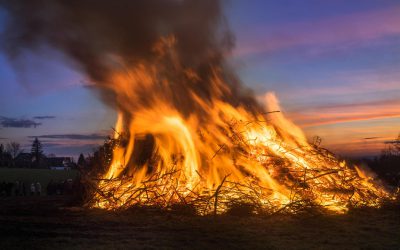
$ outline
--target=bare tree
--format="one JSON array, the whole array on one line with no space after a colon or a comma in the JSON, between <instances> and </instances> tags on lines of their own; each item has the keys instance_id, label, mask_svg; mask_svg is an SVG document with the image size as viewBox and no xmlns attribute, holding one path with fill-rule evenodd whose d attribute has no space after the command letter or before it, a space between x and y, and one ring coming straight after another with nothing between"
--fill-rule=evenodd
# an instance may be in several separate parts
<instances>
[{"instance_id":1,"label":"bare tree","mask_svg":"<svg viewBox=\"0 0 400 250\"><path fill-rule=\"evenodd\" d=\"M396 150L399 154L400 156L400 133L394 143L394 146Z\"/></svg>"},{"instance_id":2,"label":"bare tree","mask_svg":"<svg viewBox=\"0 0 400 250\"><path fill-rule=\"evenodd\" d=\"M389 156L387 157L394 156L400 156L400 133L397 138L393 140L385 142L389 145L382 151L382 155L385 156Z\"/></svg>"},{"instance_id":3,"label":"bare tree","mask_svg":"<svg viewBox=\"0 0 400 250\"><path fill-rule=\"evenodd\" d=\"M8 143L6 147L6 151L11 155L13 160L15 160L16 157L21 153L22 153L22 151L19 143L15 142L11 142L9 143Z\"/></svg>"}]
</instances>

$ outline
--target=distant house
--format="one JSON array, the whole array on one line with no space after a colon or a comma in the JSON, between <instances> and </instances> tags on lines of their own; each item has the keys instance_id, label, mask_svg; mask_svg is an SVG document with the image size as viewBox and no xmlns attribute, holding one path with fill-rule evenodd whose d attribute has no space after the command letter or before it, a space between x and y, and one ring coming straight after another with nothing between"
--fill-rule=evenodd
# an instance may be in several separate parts
<instances>
[{"instance_id":1,"label":"distant house","mask_svg":"<svg viewBox=\"0 0 400 250\"><path fill-rule=\"evenodd\" d=\"M75 164L73 162L72 157L49 157L46 159L49 167L49 169L56 170L70 170L75 167Z\"/></svg>"}]
</instances>

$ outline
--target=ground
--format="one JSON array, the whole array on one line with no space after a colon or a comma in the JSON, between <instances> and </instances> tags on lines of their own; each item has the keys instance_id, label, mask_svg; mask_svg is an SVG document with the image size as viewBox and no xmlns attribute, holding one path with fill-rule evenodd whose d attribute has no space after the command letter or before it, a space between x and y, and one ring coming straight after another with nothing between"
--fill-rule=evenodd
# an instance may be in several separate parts
<instances>
[{"instance_id":1,"label":"ground","mask_svg":"<svg viewBox=\"0 0 400 250\"><path fill-rule=\"evenodd\" d=\"M116 213L65 206L68 199L62 196L25 197L3 198L0 202L0 249L144 249L170 249L174 248L209 249L345 249L400 249L400 207L396 205L391 205L381 209L359 209L344 215L317 215L305 214L301 215L249 216L220 216L214 217L186 216L147 210Z\"/></svg>"}]
</instances>

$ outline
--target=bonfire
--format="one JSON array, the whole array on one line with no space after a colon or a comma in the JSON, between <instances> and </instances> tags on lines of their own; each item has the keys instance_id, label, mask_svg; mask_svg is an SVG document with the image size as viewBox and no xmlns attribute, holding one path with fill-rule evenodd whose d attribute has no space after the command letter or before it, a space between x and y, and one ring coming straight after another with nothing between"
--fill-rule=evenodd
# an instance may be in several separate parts
<instances>
[{"instance_id":1,"label":"bonfire","mask_svg":"<svg viewBox=\"0 0 400 250\"><path fill-rule=\"evenodd\" d=\"M157 58L149 62L144 60L129 69L125 68L112 74L106 87L115 94L119 109L114 138L115 144L110 166L104 174L95 180L95 192L89 202L89 206L108 210L123 209L133 206L156 206L168 209L178 204L194 207L197 213L202 215L223 213L238 204L250 205L255 213L297 212L311 207L342 214L351 207L364 206L379 206L383 200L391 199L391 195L380 182L367 172L338 159L330 152L308 142L302 130L285 117L274 94L267 93L260 104L251 95L237 99L236 85L220 65L205 65L206 74L198 75L201 70L185 67L175 49L178 40L172 35L161 39L152 47ZM209 87L206 93L199 86L203 86L205 81Z\"/></svg>"},{"instance_id":2,"label":"bonfire","mask_svg":"<svg viewBox=\"0 0 400 250\"><path fill-rule=\"evenodd\" d=\"M275 213L281 211L295 213L305 208L312 208L341 213L354 206L379 206L383 200L391 199L392 195L369 174L358 167L337 159L334 155L308 142L302 130L287 119L274 94L256 95L245 87L229 65L227 58L232 52L234 40L224 17L221 0L184 0L178 1L149 0L145 1L95 1L78 1L49 1L45 3L33 1L7 1L3 4L15 18L10 21L10 37L6 39L11 58L28 49L41 51L41 45L47 45L66 56L70 65L82 73L91 88L97 90L104 102L118 113L114 137L112 141L113 151L108 168L90 181L95 190L87 206L110 210L123 209L135 206L155 206L167 209L182 204L195 209L198 214L217 214L225 212L239 204L250 206L254 212Z\"/></svg>"}]
</instances>

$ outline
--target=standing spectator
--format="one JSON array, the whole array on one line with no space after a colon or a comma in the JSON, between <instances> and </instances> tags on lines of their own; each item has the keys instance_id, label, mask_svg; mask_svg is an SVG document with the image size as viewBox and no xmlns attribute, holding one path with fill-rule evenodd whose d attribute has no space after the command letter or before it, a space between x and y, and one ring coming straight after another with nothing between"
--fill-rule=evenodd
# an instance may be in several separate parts
<instances>
[{"instance_id":1,"label":"standing spectator","mask_svg":"<svg viewBox=\"0 0 400 250\"><path fill-rule=\"evenodd\" d=\"M6 185L7 184L3 181L4 182L0 183L0 196L1 196L5 195Z\"/></svg>"},{"instance_id":2,"label":"standing spectator","mask_svg":"<svg viewBox=\"0 0 400 250\"><path fill-rule=\"evenodd\" d=\"M12 195L12 192L14 184L12 182L8 182L6 185L6 194L8 197Z\"/></svg>"},{"instance_id":3,"label":"standing spectator","mask_svg":"<svg viewBox=\"0 0 400 250\"><path fill-rule=\"evenodd\" d=\"M37 182L36 185L36 193L39 197L41 194L41 186L40 182Z\"/></svg>"},{"instance_id":4,"label":"standing spectator","mask_svg":"<svg viewBox=\"0 0 400 250\"><path fill-rule=\"evenodd\" d=\"M47 183L46 190L46 194L49 195L53 195L53 182L52 178L48 184Z\"/></svg>"},{"instance_id":5,"label":"standing spectator","mask_svg":"<svg viewBox=\"0 0 400 250\"><path fill-rule=\"evenodd\" d=\"M26 182L22 181L22 195L25 196L26 196L26 188L25 183Z\"/></svg>"},{"instance_id":6,"label":"standing spectator","mask_svg":"<svg viewBox=\"0 0 400 250\"><path fill-rule=\"evenodd\" d=\"M35 195L35 190L36 192L35 187L35 186L34 182L32 182L30 187L31 195L31 196Z\"/></svg>"},{"instance_id":7,"label":"standing spectator","mask_svg":"<svg viewBox=\"0 0 400 250\"><path fill-rule=\"evenodd\" d=\"M16 181L15 183L15 187L14 192L15 190L15 196L19 196L20 194L20 185L19 181Z\"/></svg>"},{"instance_id":8,"label":"standing spectator","mask_svg":"<svg viewBox=\"0 0 400 250\"><path fill-rule=\"evenodd\" d=\"M72 187L73 183L72 179L67 179L66 181L65 179L63 186L64 194L69 195L73 194L72 193Z\"/></svg>"},{"instance_id":9,"label":"standing spectator","mask_svg":"<svg viewBox=\"0 0 400 250\"><path fill-rule=\"evenodd\" d=\"M22 196L24 192L23 190L25 187L23 183L23 181L19 181L19 192L18 196Z\"/></svg>"},{"instance_id":10,"label":"standing spectator","mask_svg":"<svg viewBox=\"0 0 400 250\"><path fill-rule=\"evenodd\" d=\"M64 185L62 184L65 184L61 181L58 181L56 190L56 194L59 195L63 195L63 189Z\"/></svg>"}]
</instances>

